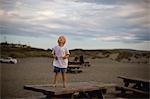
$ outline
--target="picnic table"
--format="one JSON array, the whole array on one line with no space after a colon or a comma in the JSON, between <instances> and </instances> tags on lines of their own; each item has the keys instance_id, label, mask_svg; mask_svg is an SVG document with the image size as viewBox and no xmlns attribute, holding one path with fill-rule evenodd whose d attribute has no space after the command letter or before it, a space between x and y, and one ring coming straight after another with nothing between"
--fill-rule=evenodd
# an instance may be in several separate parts
<instances>
[{"instance_id":1,"label":"picnic table","mask_svg":"<svg viewBox=\"0 0 150 99\"><path fill-rule=\"evenodd\" d=\"M81 62L71 61L69 61L68 64L71 65L81 65ZM83 66L89 66L87 67L91 66L90 62L85 62L84 61Z\"/></svg>"},{"instance_id":2,"label":"picnic table","mask_svg":"<svg viewBox=\"0 0 150 99\"><path fill-rule=\"evenodd\" d=\"M118 76L118 78L122 79L124 84L123 86L117 86L117 90L121 90L122 93L125 93L127 91L132 91L132 92L144 95L149 96L150 92L149 94L150 80L147 80L139 78L126 77L122 76Z\"/></svg>"},{"instance_id":3,"label":"picnic table","mask_svg":"<svg viewBox=\"0 0 150 99\"><path fill-rule=\"evenodd\" d=\"M81 67L80 65L69 65L67 68L67 72L72 73L78 73L82 72Z\"/></svg>"},{"instance_id":4,"label":"picnic table","mask_svg":"<svg viewBox=\"0 0 150 99\"><path fill-rule=\"evenodd\" d=\"M58 84L58 86L54 87L53 88L52 84L38 85L26 85L25 84L24 89L29 90L30 90L43 93L48 98L67 98L71 99L78 98L93 98L91 97L101 98L103 99L103 94L102 90L106 89L110 87L114 87L114 84L107 84L96 82L71 82L73 83L68 83L67 88L63 88L62 86L63 86L62 84Z\"/></svg>"}]
</instances>

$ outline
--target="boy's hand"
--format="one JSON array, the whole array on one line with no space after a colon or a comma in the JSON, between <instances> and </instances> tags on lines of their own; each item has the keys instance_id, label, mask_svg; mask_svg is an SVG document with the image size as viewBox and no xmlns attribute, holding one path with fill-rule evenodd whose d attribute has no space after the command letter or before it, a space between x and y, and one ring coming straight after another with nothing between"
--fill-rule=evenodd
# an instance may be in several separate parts
<instances>
[{"instance_id":1,"label":"boy's hand","mask_svg":"<svg viewBox=\"0 0 150 99\"><path fill-rule=\"evenodd\" d=\"M63 59L66 59L67 57L68 56L64 56Z\"/></svg>"},{"instance_id":2,"label":"boy's hand","mask_svg":"<svg viewBox=\"0 0 150 99\"><path fill-rule=\"evenodd\" d=\"M69 55L68 54L64 56L63 59L65 59L69 58Z\"/></svg>"},{"instance_id":3,"label":"boy's hand","mask_svg":"<svg viewBox=\"0 0 150 99\"><path fill-rule=\"evenodd\" d=\"M56 55L55 59L58 60L57 56Z\"/></svg>"},{"instance_id":4,"label":"boy's hand","mask_svg":"<svg viewBox=\"0 0 150 99\"><path fill-rule=\"evenodd\" d=\"M58 60L57 56L55 55L52 56L57 60Z\"/></svg>"}]
</instances>

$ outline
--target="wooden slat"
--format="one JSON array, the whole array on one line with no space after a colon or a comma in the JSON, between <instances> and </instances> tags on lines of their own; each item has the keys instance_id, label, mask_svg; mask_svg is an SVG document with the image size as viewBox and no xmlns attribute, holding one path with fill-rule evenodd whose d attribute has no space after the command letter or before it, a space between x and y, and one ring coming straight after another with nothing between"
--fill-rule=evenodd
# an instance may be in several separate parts
<instances>
[{"instance_id":1,"label":"wooden slat","mask_svg":"<svg viewBox=\"0 0 150 99\"><path fill-rule=\"evenodd\" d=\"M80 68L82 66L76 65L69 65L68 68Z\"/></svg>"}]
</instances>

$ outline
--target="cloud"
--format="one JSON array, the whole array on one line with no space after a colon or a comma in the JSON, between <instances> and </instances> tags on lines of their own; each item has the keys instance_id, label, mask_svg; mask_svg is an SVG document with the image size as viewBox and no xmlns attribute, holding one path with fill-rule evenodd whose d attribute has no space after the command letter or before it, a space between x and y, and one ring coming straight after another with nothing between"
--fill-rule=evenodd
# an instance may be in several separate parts
<instances>
[{"instance_id":1,"label":"cloud","mask_svg":"<svg viewBox=\"0 0 150 99\"><path fill-rule=\"evenodd\" d=\"M76 40L77 39L84 39L106 41L110 42L112 41L128 43L128 41L134 42L135 41L142 42L149 41L148 35L148 26L150 26L150 21L146 20L149 16L147 6L147 0L49 0L21 0L8 1L3 0L1 2L3 6L0 9L0 17L4 17L0 21L4 26L0 29L4 31L0 34L27 36L40 37L55 37L61 33L67 35L71 38Z\"/></svg>"}]
</instances>

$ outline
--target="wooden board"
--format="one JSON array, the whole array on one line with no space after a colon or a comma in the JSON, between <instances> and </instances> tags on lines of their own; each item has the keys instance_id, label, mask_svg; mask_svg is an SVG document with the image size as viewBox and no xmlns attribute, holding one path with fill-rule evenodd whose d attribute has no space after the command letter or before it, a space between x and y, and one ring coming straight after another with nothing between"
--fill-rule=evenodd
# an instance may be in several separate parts
<instances>
[{"instance_id":1,"label":"wooden board","mask_svg":"<svg viewBox=\"0 0 150 99\"><path fill-rule=\"evenodd\" d=\"M78 65L77 65L69 65L68 68L77 68L78 69L82 67Z\"/></svg>"}]
</instances>

